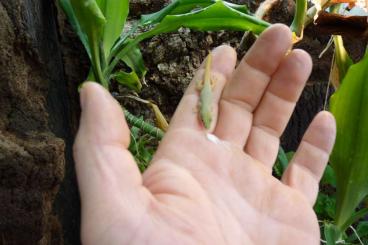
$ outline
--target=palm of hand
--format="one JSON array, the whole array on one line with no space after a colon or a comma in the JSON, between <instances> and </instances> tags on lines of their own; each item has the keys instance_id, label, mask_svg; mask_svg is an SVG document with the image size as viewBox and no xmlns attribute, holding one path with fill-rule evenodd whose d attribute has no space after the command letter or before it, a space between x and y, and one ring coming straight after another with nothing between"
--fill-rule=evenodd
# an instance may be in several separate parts
<instances>
[{"instance_id":1,"label":"palm of hand","mask_svg":"<svg viewBox=\"0 0 368 245\"><path fill-rule=\"evenodd\" d=\"M129 134L125 124L122 128L120 118L116 119L119 109L107 95L106 101L111 107L111 117L98 120L88 113L89 108L98 109L98 105L94 104L92 97L99 98L101 103L101 89L93 85L86 86L82 100L83 114L81 121L81 126L75 146L75 155L82 202L82 239L87 244L289 244L319 244L319 231L317 219L312 209L318 187L318 182L328 158L328 154L331 149L334 135L333 119L326 113L320 114L314 121L306 134L298 152L283 177L282 183L271 175L272 165L276 157L280 136L286 124L264 123L271 106L265 95L268 90L276 96L272 89L272 83L276 89L279 82L274 78L288 70L287 64L292 64L296 58L289 54L289 61L280 61L281 65L270 80L267 90L260 95L252 107L252 99L240 103L236 102L236 75L232 75L232 82L226 87L227 74L233 74L232 68L224 68L224 63L218 63L218 70L214 69L215 75L220 82L214 97L218 104L215 110L218 116L217 124L210 131L219 138L209 138L199 123L193 109L198 102L194 87L195 82L190 86L170 124L170 129L161 143L150 168L141 176L126 149ZM282 98L286 104L296 100L304 83L299 81L298 85L290 87L290 93L276 95ZM276 26L263 35L263 40L271 41L276 32L286 32L284 27ZM310 68L296 67L294 80L305 80ZM272 108L277 112L286 109L276 118L282 121L290 116L293 106L289 108L284 104L282 108ZM227 47L221 47L214 57L224 55L225 50L231 53ZM255 45L253 53L259 52L260 48ZM248 58L247 64L252 61L251 53ZM239 110L243 110L244 116L240 116ZM238 119L242 122L241 126L237 125ZM101 112L106 111L101 105ZM199 71L197 78L201 76Z\"/></svg>"},{"instance_id":2,"label":"palm of hand","mask_svg":"<svg viewBox=\"0 0 368 245\"><path fill-rule=\"evenodd\" d=\"M161 241L156 240L157 244L172 244L176 241L189 241L195 244L317 244L319 231L315 215L307 199L299 192L283 184L272 176L270 171L256 160L236 147L224 142L215 143L208 140L204 134L187 130L174 132L167 139L168 144L163 146L154 165L144 177L145 185L153 196L152 201L153 210L160 210L147 219L154 219L157 214L161 222L151 231L160 233ZM157 227L162 226L162 230L158 231ZM144 235L152 237L152 233ZM303 219L298 218L303 214ZM156 242L151 240L150 244Z\"/></svg>"}]
</instances>

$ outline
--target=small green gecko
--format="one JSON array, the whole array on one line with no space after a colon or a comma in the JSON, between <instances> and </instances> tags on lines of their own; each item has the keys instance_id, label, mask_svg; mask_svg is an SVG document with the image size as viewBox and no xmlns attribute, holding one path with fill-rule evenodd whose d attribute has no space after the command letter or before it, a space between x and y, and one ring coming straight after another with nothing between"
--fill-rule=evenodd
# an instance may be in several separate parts
<instances>
[{"instance_id":1,"label":"small green gecko","mask_svg":"<svg viewBox=\"0 0 368 245\"><path fill-rule=\"evenodd\" d=\"M210 128L213 118L212 112L213 90L213 88L215 84L211 77L211 73L212 55L210 52L207 58L204 77L204 80L200 80L197 84L197 88L200 92L199 101L199 112L201 121L202 121L205 128L208 129Z\"/></svg>"}]
</instances>

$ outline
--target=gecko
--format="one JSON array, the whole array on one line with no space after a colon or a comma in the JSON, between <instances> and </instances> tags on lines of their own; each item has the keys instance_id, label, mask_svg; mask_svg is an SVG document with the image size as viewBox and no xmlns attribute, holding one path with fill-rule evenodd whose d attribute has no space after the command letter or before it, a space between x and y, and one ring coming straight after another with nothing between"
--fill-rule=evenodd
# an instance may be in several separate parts
<instances>
[{"instance_id":1,"label":"gecko","mask_svg":"<svg viewBox=\"0 0 368 245\"><path fill-rule=\"evenodd\" d=\"M215 84L214 80L211 77L212 53L209 53L206 63L205 67L204 78L197 83L197 90L200 92L199 97L199 115L202 122L205 128L208 129L210 128L213 118L212 110L213 92L213 88Z\"/></svg>"}]
</instances>

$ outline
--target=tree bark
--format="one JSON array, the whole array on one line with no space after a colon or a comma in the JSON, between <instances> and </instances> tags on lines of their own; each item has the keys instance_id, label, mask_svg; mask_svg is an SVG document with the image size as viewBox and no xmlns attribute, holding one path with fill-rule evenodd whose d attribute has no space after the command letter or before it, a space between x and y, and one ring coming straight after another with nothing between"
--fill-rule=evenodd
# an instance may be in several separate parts
<instances>
[{"instance_id":1,"label":"tree bark","mask_svg":"<svg viewBox=\"0 0 368 245\"><path fill-rule=\"evenodd\" d=\"M70 154L71 136L69 128L70 115L68 94L63 72L63 64L59 45L54 3L46 0L0 0L0 125L0 244L63 244L63 237L60 224L53 208L55 198L63 179L65 171L71 168ZM65 159L69 160L65 167Z\"/></svg>"}]
</instances>

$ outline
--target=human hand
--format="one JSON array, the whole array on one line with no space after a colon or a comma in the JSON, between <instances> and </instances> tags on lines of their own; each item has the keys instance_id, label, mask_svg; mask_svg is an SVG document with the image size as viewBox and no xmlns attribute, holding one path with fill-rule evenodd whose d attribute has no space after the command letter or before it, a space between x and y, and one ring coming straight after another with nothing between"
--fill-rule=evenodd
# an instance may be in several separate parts
<instances>
[{"instance_id":1,"label":"human hand","mask_svg":"<svg viewBox=\"0 0 368 245\"><path fill-rule=\"evenodd\" d=\"M195 111L198 103L198 93L194 85L203 75L203 66L196 74L171 121L170 128L162 141L149 169L142 176L127 148L131 137L120 106L100 85L86 82L81 91L82 118L74 149L77 173L82 203L82 243L87 244L282 244L319 244L319 228L316 216L312 208L318 192L318 184L332 149L336 131L333 117L327 112L318 113L307 131L299 148L280 182L272 176L272 166L276 159L279 146L279 139L286 126L311 70L311 59L304 51L296 50L288 52L291 47L291 33L285 25L275 25L263 33L235 70L236 54L230 47L222 46L213 51L212 74L216 81L213 110L215 119L209 132L219 139L208 137Z\"/></svg>"}]
</instances>

